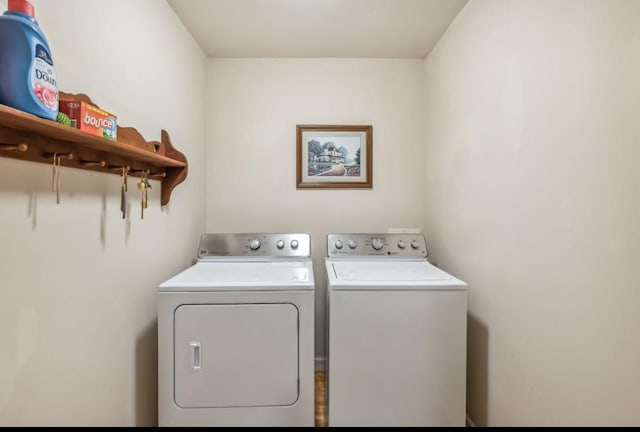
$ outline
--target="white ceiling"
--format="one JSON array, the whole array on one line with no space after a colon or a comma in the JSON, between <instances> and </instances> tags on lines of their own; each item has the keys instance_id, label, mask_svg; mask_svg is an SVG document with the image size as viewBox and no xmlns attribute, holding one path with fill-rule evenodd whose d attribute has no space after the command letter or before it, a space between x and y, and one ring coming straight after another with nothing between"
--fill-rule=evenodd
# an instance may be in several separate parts
<instances>
[{"instance_id":1,"label":"white ceiling","mask_svg":"<svg viewBox=\"0 0 640 432\"><path fill-rule=\"evenodd\" d=\"M166 0L208 56L213 57L335 57L370 58L424 58L468 0Z\"/></svg>"}]
</instances>

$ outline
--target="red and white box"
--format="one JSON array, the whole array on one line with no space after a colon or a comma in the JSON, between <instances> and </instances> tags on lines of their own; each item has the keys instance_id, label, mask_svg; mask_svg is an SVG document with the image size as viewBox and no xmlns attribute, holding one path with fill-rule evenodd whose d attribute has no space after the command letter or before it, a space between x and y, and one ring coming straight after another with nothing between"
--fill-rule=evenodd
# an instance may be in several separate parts
<instances>
[{"instance_id":1,"label":"red and white box","mask_svg":"<svg viewBox=\"0 0 640 432\"><path fill-rule=\"evenodd\" d=\"M59 100L59 111L69 116L72 126L85 132L115 141L117 140L117 117L114 115L86 102L77 100Z\"/></svg>"}]
</instances>

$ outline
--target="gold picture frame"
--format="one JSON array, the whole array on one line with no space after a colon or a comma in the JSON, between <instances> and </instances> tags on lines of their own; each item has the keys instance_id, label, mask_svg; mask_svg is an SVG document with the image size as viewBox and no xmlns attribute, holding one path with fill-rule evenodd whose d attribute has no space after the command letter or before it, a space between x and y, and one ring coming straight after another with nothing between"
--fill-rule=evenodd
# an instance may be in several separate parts
<instances>
[{"instance_id":1,"label":"gold picture frame","mask_svg":"<svg viewBox=\"0 0 640 432\"><path fill-rule=\"evenodd\" d=\"M340 188L372 188L373 165L372 152L372 125L297 125L297 152L296 183L298 189Z\"/></svg>"}]
</instances>

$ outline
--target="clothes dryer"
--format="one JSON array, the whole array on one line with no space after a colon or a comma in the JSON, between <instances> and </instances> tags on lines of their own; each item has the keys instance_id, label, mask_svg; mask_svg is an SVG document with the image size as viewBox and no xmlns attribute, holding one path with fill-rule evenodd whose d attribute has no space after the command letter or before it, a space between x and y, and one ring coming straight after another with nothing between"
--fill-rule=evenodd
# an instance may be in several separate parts
<instances>
[{"instance_id":1,"label":"clothes dryer","mask_svg":"<svg viewBox=\"0 0 640 432\"><path fill-rule=\"evenodd\" d=\"M158 330L159 426L314 426L314 280L310 252L310 237L306 234L250 234L202 234L199 245L197 263L163 283L159 286Z\"/></svg>"}]
</instances>

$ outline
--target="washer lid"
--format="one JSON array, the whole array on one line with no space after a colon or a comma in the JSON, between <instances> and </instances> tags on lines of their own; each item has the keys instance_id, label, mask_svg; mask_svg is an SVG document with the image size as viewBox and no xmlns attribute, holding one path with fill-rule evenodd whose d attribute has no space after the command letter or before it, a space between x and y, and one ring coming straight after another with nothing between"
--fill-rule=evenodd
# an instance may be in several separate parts
<instances>
[{"instance_id":1,"label":"washer lid","mask_svg":"<svg viewBox=\"0 0 640 432\"><path fill-rule=\"evenodd\" d=\"M335 276L338 281L370 282L409 282L450 281L455 279L450 275L432 265L426 261L375 261L333 261L332 264Z\"/></svg>"},{"instance_id":2,"label":"washer lid","mask_svg":"<svg viewBox=\"0 0 640 432\"><path fill-rule=\"evenodd\" d=\"M285 290L294 287L312 290L314 286L313 273L310 260L303 262L199 262L160 285L160 291L173 291L177 289L182 289L202 291L223 291L241 288L251 290Z\"/></svg>"}]
</instances>

